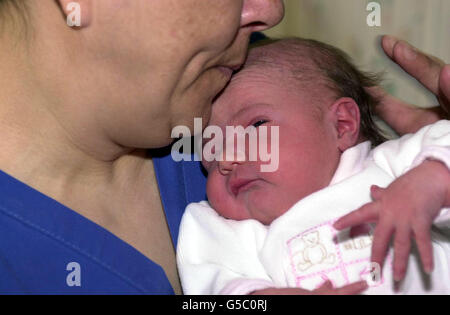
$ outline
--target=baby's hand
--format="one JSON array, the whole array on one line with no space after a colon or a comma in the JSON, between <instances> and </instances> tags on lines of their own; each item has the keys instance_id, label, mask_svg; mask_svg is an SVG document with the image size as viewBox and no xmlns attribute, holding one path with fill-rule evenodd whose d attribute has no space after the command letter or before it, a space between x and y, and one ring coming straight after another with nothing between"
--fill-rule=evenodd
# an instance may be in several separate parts
<instances>
[{"instance_id":1,"label":"baby's hand","mask_svg":"<svg viewBox=\"0 0 450 315\"><path fill-rule=\"evenodd\" d=\"M327 281L320 287L314 291L310 291L298 288L270 288L253 292L252 295L356 295L360 294L365 291L368 287L367 283L363 281L355 283L339 288L334 288L331 282Z\"/></svg>"},{"instance_id":2,"label":"baby's hand","mask_svg":"<svg viewBox=\"0 0 450 315\"><path fill-rule=\"evenodd\" d=\"M395 180L388 188L384 189L377 186L372 186L371 193L373 201L337 221L334 226L338 230L367 223L376 223L372 251L372 262L378 263L382 267L391 239L395 233L394 248L394 281L400 281L405 277L411 246L411 238L415 239L425 273L431 273L434 267L430 232L432 224L442 209L448 206L449 200L450 173L444 164L434 161L425 161L424 163Z\"/></svg>"}]
</instances>

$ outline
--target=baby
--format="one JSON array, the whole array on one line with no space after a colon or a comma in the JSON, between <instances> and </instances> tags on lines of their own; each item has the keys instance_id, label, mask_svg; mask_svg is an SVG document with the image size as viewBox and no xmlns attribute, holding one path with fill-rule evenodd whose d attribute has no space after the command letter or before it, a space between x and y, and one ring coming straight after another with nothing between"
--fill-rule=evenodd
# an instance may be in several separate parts
<instances>
[{"instance_id":1,"label":"baby","mask_svg":"<svg viewBox=\"0 0 450 315\"><path fill-rule=\"evenodd\" d=\"M450 293L450 240L442 234L450 227L450 202L450 121L441 121L400 139L387 142L372 121L371 110L377 103L365 90L376 83L372 77L357 70L340 50L319 42L301 39L286 39L268 43L252 49L247 62L213 106L210 123L224 130L226 126L280 127L278 144L279 155L279 168L273 172L261 172L262 161L243 161L235 159L202 163L208 173L207 191L208 201L189 205L182 220L177 250L179 271L185 294L241 294L284 293L283 288L297 288L312 290L330 285L340 287L363 280L369 284L368 294L393 294ZM412 236L416 240L419 253L410 253ZM395 239L393 250L387 250L392 235ZM357 226L351 230L337 231L351 226ZM366 223L377 223L375 229Z\"/></svg>"}]
</instances>

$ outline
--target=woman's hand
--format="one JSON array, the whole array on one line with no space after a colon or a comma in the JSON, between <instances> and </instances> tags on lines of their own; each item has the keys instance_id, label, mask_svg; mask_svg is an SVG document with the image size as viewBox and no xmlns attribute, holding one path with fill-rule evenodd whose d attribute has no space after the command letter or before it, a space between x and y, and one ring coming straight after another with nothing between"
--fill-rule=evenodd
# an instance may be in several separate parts
<instances>
[{"instance_id":1,"label":"woman's hand","mask_svg":"<svg viewBox=\"0 0 450 315\"><path fill-rule=\"evenodd\" d=\"M320 287L314 291L310 291L298 288L272 288L256 291L251 294L254 295L356 295L360 294L365 291L368 287L367 282L363 281L352 284L339 288L333 288L332 282L327 281Z\"/></svg>"},{"instance_id":2,"label":"woman's hand","mask_svg":"<svg viewBox=\"0 0 450 315\"><path fill-rule=\"evenodd\" d=\"M405 41L399 40L391 36L384 36L382 40L382 46L386 54L396 63L409 74L416 79L436 96L439 102L439 106L427 109L423 109L406 103L385 93L381 88L374 88L370 91L381 100L381 104L374 109L378 115L392 127L395 131L401 135L414 132L425 126L442 119L450 119L450 65L446 65L444 62L433 56L428 55L418 50Z\"/></svg>"}]
</instances>

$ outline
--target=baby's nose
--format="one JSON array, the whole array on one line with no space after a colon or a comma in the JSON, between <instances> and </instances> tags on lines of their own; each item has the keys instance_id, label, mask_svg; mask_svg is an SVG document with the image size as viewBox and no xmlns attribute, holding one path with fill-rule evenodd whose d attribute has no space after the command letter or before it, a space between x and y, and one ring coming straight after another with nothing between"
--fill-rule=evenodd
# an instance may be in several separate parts
<instances>
[{"instance_id":1,"label":"baby's nose","mask_svg":"<svg viewBox=\"0 0 450 315\"><path fill-rule=\"evenodd\" d=\"M219 170L222 175L227 175L231 173L238 166L242 164L246 161L246 156L245 152L236 147L235 146L235 150L225 150L225 152L222 157L222 159L219 163Z\"/></svg>"},{"instance_id":2,"label":"baby's nose","mask_svg":"<svg viewBox=\"0 0 450 315\"><path fill-rule=\"evenodd\" d=\"M222 175L226 176L233 172L236 167L243 162L235 161L228 161L224 160L226 161L220 161L219 164L219 170Z\"/></svg>"}]
</instances>

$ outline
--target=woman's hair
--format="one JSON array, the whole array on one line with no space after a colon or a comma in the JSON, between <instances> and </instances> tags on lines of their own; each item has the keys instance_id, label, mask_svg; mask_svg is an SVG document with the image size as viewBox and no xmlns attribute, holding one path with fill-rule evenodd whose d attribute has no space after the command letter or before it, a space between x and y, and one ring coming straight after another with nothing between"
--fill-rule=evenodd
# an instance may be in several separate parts
<instances>
[{"instance_id":1,"label":"woman's hair","mask_svg":"<svg viewBox=\"0 0 450 315\"><path fill-rule=\"evenodd\" d=\"M380 102L375 97L367 92L367 88L379 85L380 81L380 75L361 71L353 65L349 56L341 50L332 46L315 40L298 38L276 39L266 39L253 44L250 48L264 47L264 49L253 49L246 65L256 65L276 68L285 74L290 75L299 83L298 88L303 88L311 94L317 91L317 99L322 96L318 87L330 88L337 98L346 97L352 98L358 104L361 114L361 121L360 126L361 134L366 140L370 140L374 146L381 144L387 140L373 119L373 109Z\"/></svg>"}]
</instances>

